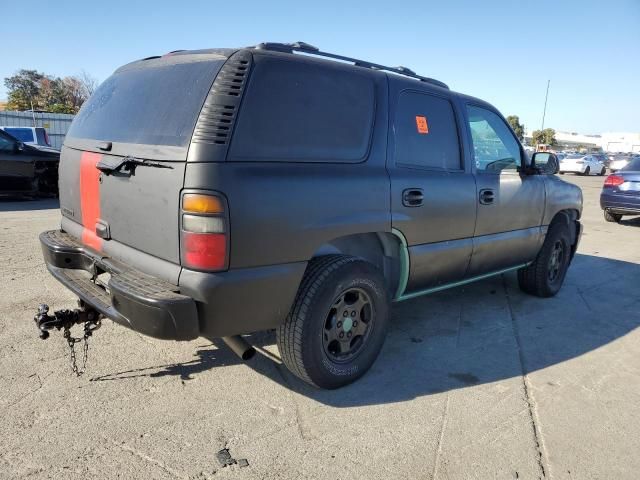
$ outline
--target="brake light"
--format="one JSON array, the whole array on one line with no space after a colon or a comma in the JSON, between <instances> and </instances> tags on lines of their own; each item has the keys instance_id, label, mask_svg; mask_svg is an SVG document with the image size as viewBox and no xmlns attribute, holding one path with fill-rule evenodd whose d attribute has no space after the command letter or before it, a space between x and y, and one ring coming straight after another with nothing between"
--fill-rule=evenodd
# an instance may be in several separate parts
<instances>
[{"instance_id":1,"label":"brake light","mask_svg":"<svg viewBox=\"0 0 640 480\"><path fill-rule=\"evenodd\" d=\"M45 128L44 132L44 136L45 142L47 146L51 146L48 134Z\"/></svg>"},{"instance_id":2,"label":"brake light","mask_svg":"<svg viewBox=\"0 0 640 480\"><path fill-rule=\"evenodd\" d=\"M610 175L605 179L604 186L613 187L621 185L624 183L624 179L622 176L613 174L611 175Z\"/></svg>"},{"instance_id":3,"label":"brake light","mask_svg":"<svg viewBox=\"0 0 640 480\"><path fill-rule=\"evenodd\" d=\"M199 270L218 271L226 269L228 265L228 239L226 211L223 199L214 195L188 193L183 195L182 202L181 225L181 258L183 266Z\"/></svg>"}]
</instances>

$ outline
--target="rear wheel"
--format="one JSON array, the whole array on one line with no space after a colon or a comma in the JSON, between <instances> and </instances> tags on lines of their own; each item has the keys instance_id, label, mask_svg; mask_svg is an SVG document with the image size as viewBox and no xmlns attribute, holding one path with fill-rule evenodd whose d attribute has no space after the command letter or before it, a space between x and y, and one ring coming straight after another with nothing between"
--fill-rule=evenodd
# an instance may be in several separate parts
<instances>
[{"instance_id":1,"label":"rear wheel","mask_svg":"<svg viewBox=\"0 0 640 480\"><path fill-rule=\"evenodd\" d=\"M617 223L621 221L622 215L613 213L607 210L604 210L604 217L607 222L613 222Z\"/></svg>"},{"instance_id":2,"label":"rear wheel","mask_svg":"<svg viewBox=\"0 0 640 480\"><path fill-rule=\"evenodd\" d=\"M518 270L518 279L520 288L525 292L540 297L550 297L555 295L561 288L570 262L571 254L570 231L563 219L551 223L542 247L534 262L528 266Z\"/></svg>"},{"instance_id":3,"label":"rear wheel","mask_svg":"<svg viewBox=\"0 0 640 480\"><path fill-rule=\"evenodd\" d=\"M600 176L604 176L606 172L606 168L604 167L603 167L600 172L599 175Z\"/></svg>"},{"instance_id":4,"label":"rear wheel","mask_svg":"<svg viewBox=\"0 0 640 480\"><path fill-rule=\"evenodd\" d=\"M317 257L310 262L287 320L277 328L277 343L283 362L291 372L306 382L318 387L332 389L346 385L356 380L368 370L378 356L386 335L390 305L390 295L381 272L373 265L358 258L341 255Z\"/></svg>"},{"instance_id":5,"label":"rear wheel","mask_svg":"<svg viewBox=\"0 0 640 480\"><path fill-rule=\"evenodd\" d=\"M590 173L590 168L588 165L583 173L583 175L589 175Z\"/></svg>"}]
</instances>

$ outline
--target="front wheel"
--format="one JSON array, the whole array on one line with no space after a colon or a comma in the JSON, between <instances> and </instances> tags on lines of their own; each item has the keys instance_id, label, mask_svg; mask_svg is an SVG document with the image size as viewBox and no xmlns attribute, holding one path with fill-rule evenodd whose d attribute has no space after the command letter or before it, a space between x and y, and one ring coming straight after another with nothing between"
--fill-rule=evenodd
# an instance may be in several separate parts
<instances>
[{"instance_id":1,"label":"front wheel","mask_svg":"<svg viewBox=\"0 0 640 480\"><path fill-rule=\"evenodd\" d=\"M284 323L277 328L277 343L283 362L291 372L309 384L322 388L333 389L349 384L363 375L372 365L380 352L386 335L391 299L382 274L373 264L355 257L340 255L330 255L313 259L309 264L292 308Z\"/></svg>"},{"instance_id":2,"label":"front wheel","mask_svg":"<svg viewBox=\"0 0 640 480\"><path fill-rule=\"evenodd\" d=\"M552 223L549 228L543 245L534 262L528 266L518 270L518 279L521 290L530 294L541 297L550 297L556 295L563 283L571 258L571 248L569 228L564 221L559 220Z\"/></svg>"},{"instance_id":3,"label":"front wheel","mask_svg":"<svg viewBox=\"0 0 640 480\"><path fill-rule=\"evenodd\" d=\"M603 167L600 172L599 175L600 176L604 176L606 172L606 168L604 167Z\"/></svg>"},{"instance_id":4,"label":"front wheel","mask_svg":"<svg viewBox=\"0 0 640 480\"><path fill-rule=\"evenodd\" d=\"M583 173L583 175L587 176L590 175L590 168L588 165Z\"/></svg>"}]
</instances>

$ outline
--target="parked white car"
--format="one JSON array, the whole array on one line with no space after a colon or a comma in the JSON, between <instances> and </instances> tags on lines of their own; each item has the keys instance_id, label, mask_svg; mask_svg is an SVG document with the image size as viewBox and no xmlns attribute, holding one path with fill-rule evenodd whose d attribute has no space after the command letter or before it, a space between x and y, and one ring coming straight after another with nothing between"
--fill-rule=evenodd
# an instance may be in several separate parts
<instances>
[{"instance_id":1,"label":"parked white car","mask_svg":"<svg viewBox=\"0 0 640 480\"><path fill-rule=\"evenodd\" d=\"M51 147L50 141L46 129L42 127L26 127L4 126L0 126L0 129L11 135L18 140L25 144L33 146Z\"/></svg>"},{"instance_id":2,"label":"parked white car","mask_svg":"<svg viewBox=\"0 0 640 480\"><path fill-rule=\"evenodd\" d=\"M604 175L606 172L606 168L604 164L595 157L591 155L574 154L570 154L560 161L560 165L559 172L562 174L569 172L584 175Z\"/></svg>"},{"instance_id":3,"label":"parked white car","mask_svg":"<svg viewBox=\"0 0 640 480\"><path fill-rule=\"evenodd\" d=\"M616 172L627 166L632 158L632 156L628 154L624 154L620 155L615 155L610 162L609 167L612 172Z\"/></svg>"}]
</instances>

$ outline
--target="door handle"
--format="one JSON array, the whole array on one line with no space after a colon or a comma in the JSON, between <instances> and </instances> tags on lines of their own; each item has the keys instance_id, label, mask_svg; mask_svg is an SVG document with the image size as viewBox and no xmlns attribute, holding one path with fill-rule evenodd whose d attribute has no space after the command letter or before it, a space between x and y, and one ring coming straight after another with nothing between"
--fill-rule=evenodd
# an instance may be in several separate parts
<instances>
[{"instance_id":1,"label":"door handle","mask_svg":"<svg viewBox=\"0 0 640 480\"><path fill-rule=\"evenodd\" d=\"M495 199L495 192L491 189L481 189L479 193L479 200L480 204L489 205L489 204L493 204Z\"/></svg>"},{"instance_id":2,"label":"door handle","mask_svg":"<svg viewBox=\"0 0 640 480\"><path fill-rule=\"evenodd\" d=\"M423 205L424 198L423 189L411 188L413 189L404 189L402 196L402 204L407 207L415 207Z\"/></svg>"}]
</instances>

